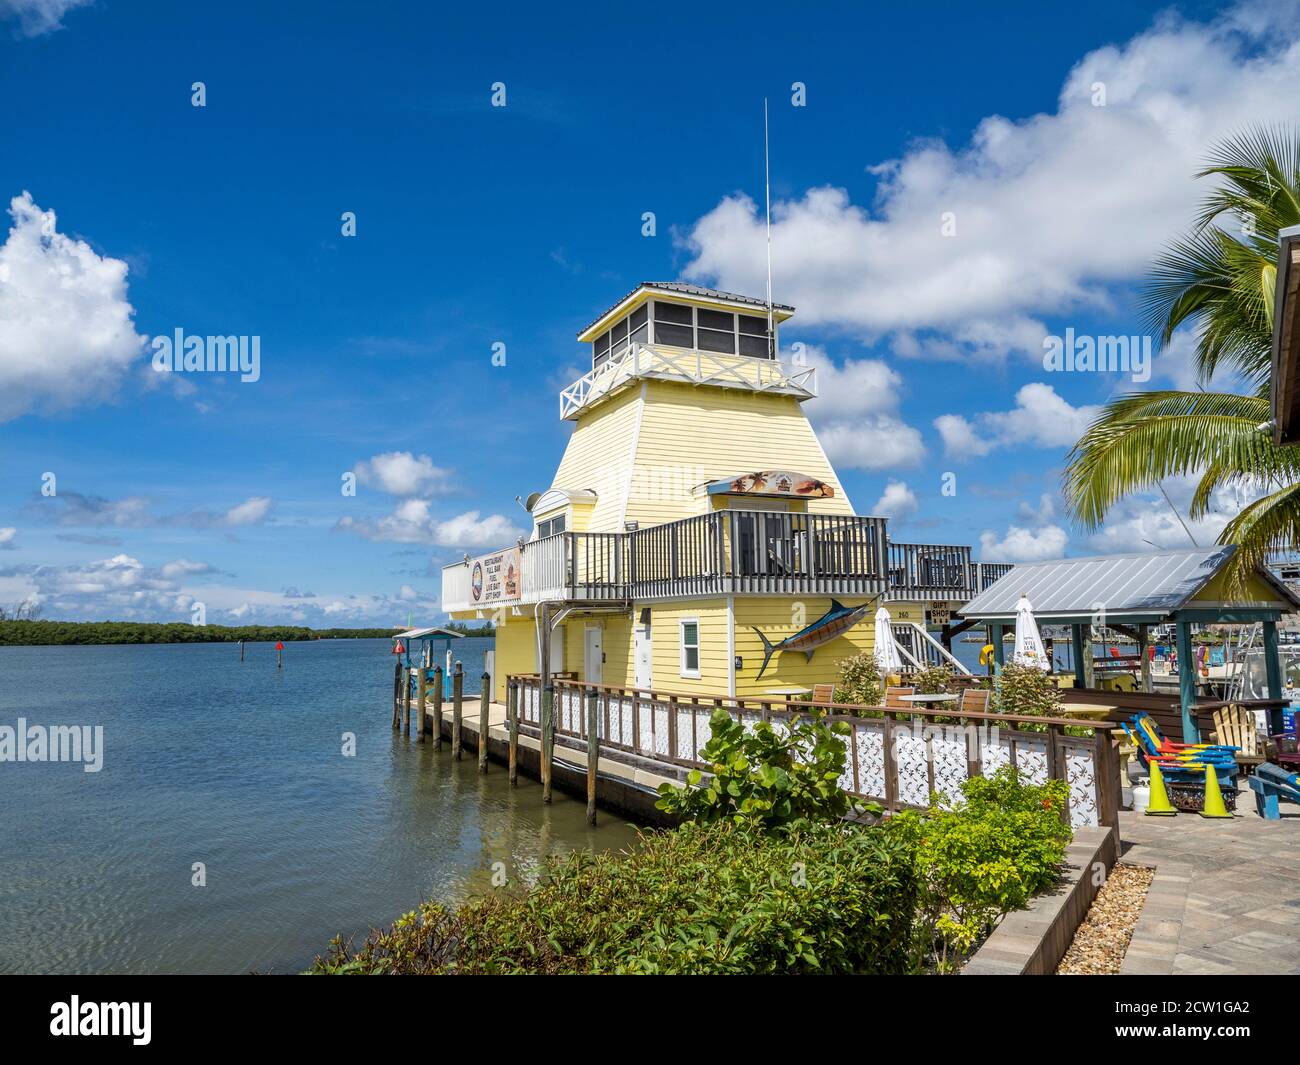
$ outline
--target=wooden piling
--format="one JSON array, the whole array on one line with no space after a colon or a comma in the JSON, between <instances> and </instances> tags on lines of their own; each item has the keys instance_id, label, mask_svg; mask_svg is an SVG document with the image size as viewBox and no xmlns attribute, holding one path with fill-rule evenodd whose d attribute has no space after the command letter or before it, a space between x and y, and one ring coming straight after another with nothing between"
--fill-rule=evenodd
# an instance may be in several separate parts
<instances>
[{"instance_id":1,"label":"wooden piling","mask_svg":"<svg viewBox=\"0 0 1300 1065\"><path fill-rule=\"evenodd\" d=\"M435 751L441 751L442 743L441 731L443 698L443 671L441 666L434 668L432 680L434 686L433 701L433 709L431 726Z\"/></svg>"},{"instance_id":2,"label":"wooden piling","mask_svg":"<svg viewBox=\"0 0 1300 1065\"><path fill-rule=\"evenodd\" d=\"M518 683L512 681L508 683L507 700L508 724L509 737L508 768L509 783L513 786L517 785L518 769L518 742L519 738L518 721L519 700L520 696Z\"/></svg>"},{"instance_id":3,"label":"wooden piling","mask_svg":"<svg viewBox=\"0 0 1300 1065\"><path fill-rule=\"evenodd\" d=\"M402 729L403 735L409 737L410 731L411 705L411 697L410 670L408 669L404 672L403 679L403 702Z\"/></svg>"},{"instance_id":4,"label":"wooden piling","mask_svg":"<svg viewBox=\"0 0 1300 1065\"><path fill-rule=\"evenodd\" d=\"M427 670L421 665L418 675L417 689L418 693L417 706L417 736L419 742L423 742L427 731L426 710L427 684Z\"/></svg>"},{"instance_id":5,"label":"wooden piling","mask_svg":"<svg viewBox=\"0 0 1300 1065\"><path fill-rule=\"evenodd\" d=\"M588 824L594 826L596 822L596 794L599 751L599 695L597 689L593 687L586 692L587 706L587 806L586 815Z\"/></svg>"},{"instance_id":6,"label":"wooden piling","mask_svg":"<svg viewBox=\"0 0 1300 1065\"><path fill-rule=\"evenodd\" d=\"M489 714L491 678L488 673L484 672L481 677L481 687L479 717L478 756L478 772L483 773L488 772L488 748L487 744L489 723Z\"/></svg>"},{"instance_id":7,"label":"wooden piling","mask_svg":"<svg viewBox=\"0 0 1300 1065\"><path fill-rule=\"evenodd\" d=\"M402 667L400 659L395 660L395 672L393 694L393 712L392 727L395 731L399 726L399 715Z\"/></svg>"},{"instance_id":8,"label":"wooden piling","mask_svg":"<svg viewBox=\"0 0 1300 1065\"><path fill-rule=\"evenodd\" d=\"M240 659L241 663L245 661L245 641L241 640L239 641Z\"/></svg>"},{"instance_id":9,"label":"wooden piling","mask_svg":"<svg viewBox=\"0 0 1300 1065\"><path fill-rule=\"evenodd\" d=\"M451 745L453 757L459 761L462 756L462 733L463 667L461 661L456 661L453 676L453 708Z\"/></svg>"},{"instance_id":10,"label":"wooden piling","mask_svg":"<svg viewBox=\"0 0 1300 1065\"><path fill-rule=\"evenodd\" d=\"M548 805L552 800L552 784L554 725L554 688L548 685L542 689L540 710L541 728L540 773L542 785L542 801Z\"/></svg>"}]
</instances>

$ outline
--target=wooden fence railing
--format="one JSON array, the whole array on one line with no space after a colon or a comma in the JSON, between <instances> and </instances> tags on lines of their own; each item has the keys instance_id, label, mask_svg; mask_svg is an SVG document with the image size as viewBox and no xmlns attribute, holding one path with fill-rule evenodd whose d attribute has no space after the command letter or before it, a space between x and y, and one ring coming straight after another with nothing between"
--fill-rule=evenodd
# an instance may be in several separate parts
<instances>
[{"instance_id":1,"label":"wooden fence railing","mask_svg":"<svg viewBox=\"0 0 1300 1065\"><path fill-rule=\"evenodd\" d=\"M899 710L843 704L818 704L830 712L830 720L848 724L846 766L839 783L849 794L882 803L888 811L926 807L935 792L956 796L963 781L1013 765L1028 782L1063 779L1069 785L1069 813L1072 826L1117 825L1120 787L1118 754L1106 722L1096 726L1077 720L914 708ZM808 713L808 704L782 700L734 699L588 684L559 678L555 682L555 734L587 741L585 693L596 690L598 702L598 747L683 767L708 768L700 755L711 734L709 718L719 708L749 727L761 720L777 721ZM520 722L540 728L540 677L513 675L507 681L517 687Z\"/></svg>"}]
</instances>

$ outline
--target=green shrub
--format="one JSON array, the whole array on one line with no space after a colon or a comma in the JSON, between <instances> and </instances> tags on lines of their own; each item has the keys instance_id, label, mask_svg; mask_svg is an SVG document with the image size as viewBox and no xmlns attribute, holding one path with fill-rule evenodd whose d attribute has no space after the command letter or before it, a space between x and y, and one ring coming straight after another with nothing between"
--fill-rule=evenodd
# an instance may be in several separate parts
<instances>
[{"instance_id":1,"label":"green shrub","mask_svg":"<svg viewBox=\"0 0 1300 1065\"><path fill-rule=\"evenodd\" d=\"M1059 716L1060 690L1055 684L1050 674L1035 667L1011 663L1004 666L995 681L991 702L995 711L1009 715L1032 716Z\"/></svg>"},{"instance_id":2,"label":"green shrub","mask_svg":"<svg viewBox=\"0 0 1300 1065\"><path fill-rule=\"evenodd\" d=\"M871 653L862 653L844 659L840 662L839 673L834 690L834 702L847 703L869 706L881 705L883 694L882 680L878 666Z\"/></svg>"},{"instance_id":3,"label":"green shrub","mask_svg":"<svg viewBox=\"0 0 1300 1065\"><path fill-rule=\"evenodd\" d=\"M838 782L845 769L847 725L841 722L828 724L821 712L772 724L760 722L747 729L723 710L716 710L710 717L711 736L701 751L701 759L710 765L710 777L692 769L684 788L667 783L660 786L657 807L679 818L706 821L726 819L768 830L803 820L834 822L850 811L851 801Z\"/></svg>"},{"instance_id":4,"label":"green shrub","mask_svg":"<svg viewBox=\"0 0 1300 1065\"><path fill-rule=\"evenodd\" d=\"M336 939L310 972L339 974L644 973L691 974L865 973L900 974L908 969L917 886L907 837L877 828L805 824L778 835L755 834L730 823L694 824L643 836L642 846L621 855L577 853L548 861L543 882L518 896L500 893L473 900L453 911L429 902L387 930L374 933L356 950Z\"/></svg>"},{"instance_id":5,"label":"green shrub","mask_svg":"<svg viewBox=\"0 0 1300 1065\"><path fill-rule=\"evenodd\" d=\"M947 666L935 665L906 675L906 683L915 688L917 694L944 694L953 690L953 671Z\"/></svg>"},{"instance_id":6,"label":"green shrub","mask_svg":"<svg viewBox=\"0 0 1300 1065\"><path fill-rule=\"evenodd\" d=\"M1038 786L1021 782L1014 768L1006 767L991 778L972 778L962 785L962 803L940 803L923 815L908 811L892 818L887 830L903 836L914 853L920 887L916 929L916 966L944 972L953 970L1007 912L1024 907L1031 897L1056 881L1072 833L1064 820L1068 785L1055 779Z\"/></svg>"}]
</instances>

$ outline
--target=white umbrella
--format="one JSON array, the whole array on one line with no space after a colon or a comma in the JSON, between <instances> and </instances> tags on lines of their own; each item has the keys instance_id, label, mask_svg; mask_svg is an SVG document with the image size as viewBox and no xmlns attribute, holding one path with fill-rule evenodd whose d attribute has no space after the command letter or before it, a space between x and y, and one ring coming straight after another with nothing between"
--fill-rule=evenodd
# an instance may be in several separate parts
<instances>
[{"instance_id":1,"label":"white umbrella","mask_svg":"<svg viewBox=\"0 0 1300 1065\"><path fill-rule=\"evenodd\" d=\"M1016 608L1016 623L1013 662L1020 665L1034 666L1045 671L1050 670L1050 663L1043 646L1029 600L1023 595L1019 598Z\"/></svg>"},{"instance_id":2,"label":"white umbrella","mask_svg":"<svg viewBox=\"0 0 1300 1065\"><path fill-rule=\"evenodd\" d=\"M875 633L873 655L874 660L881 673L895 672L902 669L902 661L891 626L891 616L885 607L881 606L875 614Z\"/></svg>"}]
</instances>

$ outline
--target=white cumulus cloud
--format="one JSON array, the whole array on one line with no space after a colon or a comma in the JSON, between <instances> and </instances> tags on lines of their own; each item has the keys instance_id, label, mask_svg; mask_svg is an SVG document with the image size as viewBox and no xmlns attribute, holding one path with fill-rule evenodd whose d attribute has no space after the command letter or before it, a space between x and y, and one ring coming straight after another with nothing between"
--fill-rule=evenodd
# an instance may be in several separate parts
<instances>
[{"instance_id":1,"label":"white cumulus cloud","mask_svg":"<svg viewBox=\"0 0 1300 1065\"><path fill-rule=\"evenodd\" d=\"M1031 443L1046 447L1070 447L1076 442L1100 410L1094 406L1073 406L1050 386L1038 381L1021 386L1015 395L1016 406L1009 411L980 413L969 419L961 415L945 414L935 419L934 424L944 442L946 454L956 457L977 457L987 454L995 448L1008 443Z\"/></svg>"},{"instance_id":2,"label":"white cumulus cloud","mask_svg":"<svg viewBox=\"0 0 1300 1065\"><path fill-rule=\"evenodd\" d=\"M1115 286L1144 273L1154 254L1187 225L1207 186L1194 178L1209 146L1251 123L1293 123L1300 90L1300 24L1294 4L1246 3L1204 23L1165 14L1132 39L1085 53L1063 76L1055 108L1039 114L985 116L965 143L920 139L898 158L865 161L878 180L874 203L854 203L844 188L826 185L773 205L772 239L778 298L798 306L800 322L847 328L867 337L893 336L897 350L992 357L1016 350L1041 359L1041 315L1110 307ZM683 239L692 256L684 276L738 292L761 292L765 286L764 220L751 199L733 194L698 220Z\"/></svg>"},{"instance_id":3,"label":"white cumulus cloud","mask_svg":"<svg viewBox=\"0 0 1300 1065\"><path fill-rule=\"evenodd\" d=\"M913 490L904 482L890 479L870 513L875 516L880 516L897 519L914 513L918 507L918 501Z\"/></svg>"},{"instance_id":4,"label":"white cumulus cloud","mask_svg":"<svg viewBox=\"0 0 1300 1065\"><path fill-rule=\"evenodd\" d=\"M112 396L131 363L139 357L146 338L134 331L134 310L127 297L127 263L97 254L86 242L58 233L55 212L41 210L26 191L11 200L12 227L0 251L0 422L34 411L51 411L100 402Z\"/></svg>"},{"instance_id":5,"label":"white cumulus cloud","mask_svg":"<svg viewBox=\"0 0 1300 1065\"><path fill-rule=\"evenodd\" d=\"M403 497L434 494L450 490L450 470L435 466L430 456L424 454L417 456L408 451L395 451L377 455L358 463L353 470L363 485L374 486L389 494Z\"/></svg>"}]
</instances>

